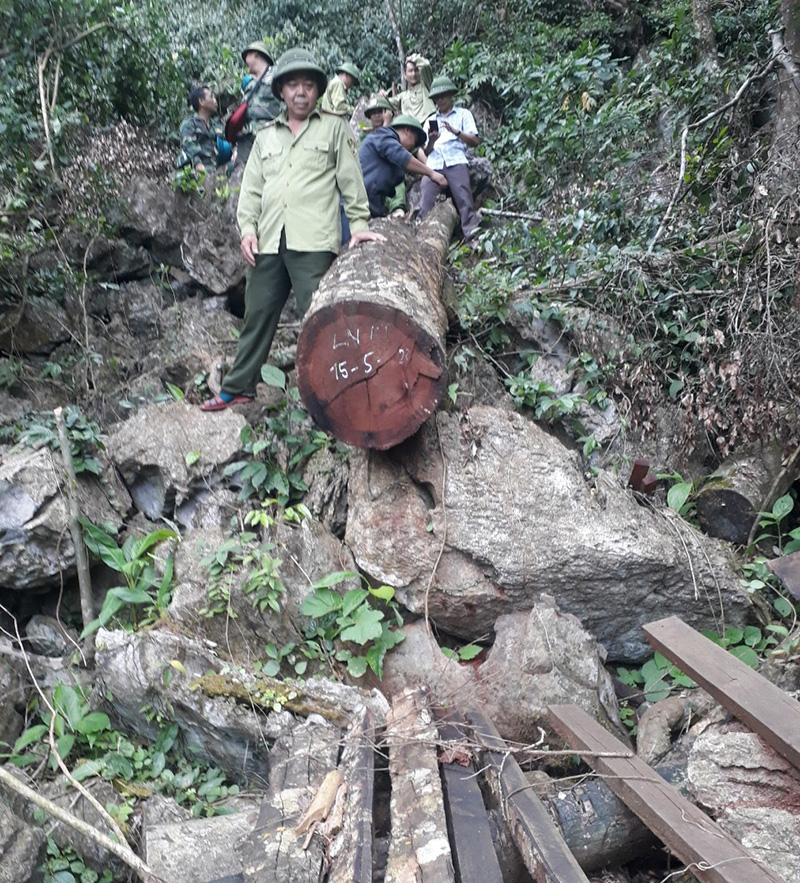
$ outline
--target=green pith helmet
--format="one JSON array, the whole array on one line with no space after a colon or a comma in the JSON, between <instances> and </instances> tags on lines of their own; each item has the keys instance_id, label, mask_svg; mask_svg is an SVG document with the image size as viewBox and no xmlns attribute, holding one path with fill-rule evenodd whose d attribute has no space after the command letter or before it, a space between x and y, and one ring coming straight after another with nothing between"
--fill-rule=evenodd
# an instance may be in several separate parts
<instances>
[{"instance_id":1,"label":"green pith helmet","mask_svg":"<svg viewBox=\"0 0 800 883\"><path fill-rule=\"evenodd\" d=\"M324 94L328 81L328 77L311 52L302 48L293 48L285 52L279 57L273 70L272 91L276 98L280 99L280 91L282 80L287 75L292 73L307 72L313 75L317 82L320 97Z\"/></svg>"},{"instance_id":2,"label":"green pith helmet","mask_svg":"<svg viewBox=\"0 0 800 883\"><path fill-rule=\"evenodd\" d=\"M382 96L379 96L371 101L364 110L364 114L367 118L372 112L388 110L395 111L388 99Z\"/></svg>"},{"instance_id":3,"label":"green pith helmet","mask_svg":"<svg viewBox=\"0 0 800 883\"><path fill-rule=\"evenodd\" d=\"M423 127L417 119L411 115L401 114L394 119L390 125L395 129L402 127L414 130L417 135L417 147L423 146L426 142L428 137Z\"/></svg>"},{"instance_id":4,"label":"green pith helmet","mask_svg":"<svg viewBox=\"0 0 800 883\"><path fill-rule=\"evenodd\" d=\"M429 91L429 97L432 99L436 97L450 93L455 93L458 91L456 86L450 78L445 76L441 76L434 78Z\"/></svg>"},{"instance_id":5,"label":"green pith helmet","mask_svg":"<svg viewBox=\"0 0 800 883\"><path fill-rule=\"evenodd\" d=\"M349 74L353 77L356 86L358 86L360 79L360 73L358 69L354 64L348 62L344 62L335 68L335 73L343 72Z\"/></svg>"},{"instance_id":6,"label":"green pith helmet","mask_svg":"<svg viewBox=\"0 0 800 883\"><path fill-rule=\"evenodd\" d=\"M251 51L255 51L264 56L271 67L275 64L274 60L269 49L264 41L254 41L247 45L243 50L241 54L244 61L247 53Z\"/></svg>"}]
</instances>

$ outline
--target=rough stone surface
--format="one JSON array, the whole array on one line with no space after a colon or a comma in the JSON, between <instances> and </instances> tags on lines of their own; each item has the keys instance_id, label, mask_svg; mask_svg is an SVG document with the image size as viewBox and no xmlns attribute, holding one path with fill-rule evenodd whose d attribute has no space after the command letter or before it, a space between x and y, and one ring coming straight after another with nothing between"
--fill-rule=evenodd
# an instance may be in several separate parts
<instances>
[{"instance_id":1,"label":"rough stone surface","mask_svg":"<svg viewBox=\"0 0 800 883\"><path fill-rule=\"evenodd\" d=\"M0 330L0 350L7 352L11 351L21 353L48 355L60 344L69 339L71 326L68 314L63 307L48 298L31 295L19 304L13 315L6 318Z\"/></svg>"},{"instance_id":2,"label":"rough stone surface","mask_svg":"<svg viewBox=\"0 0 800 883\"><path fill-rule=\"evenodd\" d=\"M23 719L14 706L24 707L27 694L27 688L21 676L4 660L0 658L0 694L4 698L0 706L0 745L12 746L22 731L24 726Z\"/></svg>"},{"instance_id":3,"label":"rough stone surface","mask_svg":"<svg viewBox=\"0 0 800 883\"><path fill-rule=\"evenodd\" d=\"M183 402L169 402L145 406L126 422L117 426L107 440L107 451L116 464L138 509L154 522L163 516L172 517L177 506L181 506L195 491L205 487L205 478L219 467L229 462L240 449L240 433L245 424L245 418L231 410L209 415ZM187 454L200 455L192 465L187 466Z\"/></svg>"},{"instance_id":4,"label":"rough stone surface","mask_svg":"<svg viewBox=\"0 0 800 883\"><path fill-rule=\"evenodd\" d=\"M500 616L495 624L496 638L487 659L477 670L478 691L488 714L504 738L527 744L539 741L542 730L551 733L547 720L547 705L575 702L619 738L626 739L624 728L620 722L617 701L612 681L603 664L605 652L574 616L559 613L553 599L543 594L529 613L523 612Z\"/></svg>"},{"instance_id":5,"label":"rough stone surface","mask_svg":"<svg viewBox=\"0 0 800 883\"><path fill-rule=\"evenodd\" d=\"M265 643L272 643L278 648L303 641L302 625L305 621L298 610L310 593L314 582L334 572L354 569L354 562L348 549L317 521L306 520L294 528L284 524L273 525L266 539L275 546L267 555L281 561L279 576L285 590L279 597L280 614L267 607L264 611L258 608L254 594L244 594L243 589L253 570L252 566L238 568L229 574L224 583L229 594L232 617L223 612L210 618L200 611L209 606L209 572L201 560L225 543L225 534L218 527L192 532L177 549L175 565L176 585L169 610L169 615L192 634L214 641L220 654L246 663L263 657ZM348 580L336 588L343 592L359 586L358 580ZM247 551L256 552L262 541L258 540L248 545Z\"/></svg>"},{"instance_id":6,"label":"rough stone surface","mask_svg":"<svg viewBox=\"0 0 800 883\"><path fill-rule=\"evenodd\" d=\"M39 883L43 878L38 869L43 860L46 846L46 835L42 829L27 824L14 813L0 800L0 883Z\"/></svg>"},{"instance_id":7,"label":"rough stone surface","mask_svg":"<svg viewBox=\"0 0 800 883\"><path fill-rule=\"evenodd\" d=\"M7 454L0 465L0 586L20 590L46 586L62 575L67 578L75 574L74 550L68 527L68 506L62 491L64 479L63 466L59 458L48 447L37 450L19 448ZM77 490L80 511L84 517L96 524L108 522L119 527L123 520L118 512L126 512L131 501L112 470L107 470L104 485L95 475L85 472L78 475Z\"/></svg>"},{"instance_id":8,"label":"rough stone surface","mask_svg":"<svg viewBox=\"0 0 800 883\"><path fill-rule=\"evenodd\" d=\"M255 804L250 812L241 812L204 819L196 819L168 824L158 824L145 827L143 837L145 860L156 876L169 883L202 883L242 874L242 859L240 853L240 843L252 830L256 822L258 809Z\"/></svg>"},{"instance_id":9,"label":"rough stone surface","mask_svg":"<svg viewBox=\"0 0 800 883\"><path fill-rule=\"evenodd\" d=\"M25 628L27 642L34 653L49 657L61 657L76 649L78 636L75 630L67 631L59 621L54 617L39 614L35 614L28 622Z\"/></svg>"},{"instance_id":10,"label":"rough stone surface","mask_svg":"<svg viewBox=\"0 0 800 883\"><path fill-rule=\"evenodd\" d=\"M743 844L757 860L761 861L788 882L800 880L800 772L743 725L735 722L713 724L698 735L691 748L687 770L688 782L696 802L710 812L722 827Z\"/></svg>"},{"instance_id":11,"label":"rough stone surface","mask_svg":"<svg viewBox=\"0 0 800 883\"><path fill-rule=\"evenodd\" d=\"M119 315L127 328L134 337L147 341L158 338L163 331L162 314L164 309L174 304L174 297L171 291L148 280L126 282L109 292L106 301L109 316Z\"/></svg>"},{"instance_id":12,"label":"rough stone surface","mask_svg":"<svg viewBox=\"0 0 800 883\"><path fill-rule=\"evenodd\" d=\"M369 575L396 588L399 601L418 614L424 611L427 586L436 567L428 598L430 616L442 629L469 641L491 633L498 615L532 608L541 591L553 595L561 611L574 614L615 659L640 660L651 652L640 627L647 621L676 613L696 629L717 626L723 602L726 623L742 623L751 608L725 549L667 511L655 512L640 506L614 476L602 472L589 484L584 477L577 456L532 422L515 413L479 405L460 415L439 413L412 440L388 453L355 452L352 456L346 540L358 564ZM444 484L440 449L444 451L447 466Z\"/></svg>"}]
</instances>

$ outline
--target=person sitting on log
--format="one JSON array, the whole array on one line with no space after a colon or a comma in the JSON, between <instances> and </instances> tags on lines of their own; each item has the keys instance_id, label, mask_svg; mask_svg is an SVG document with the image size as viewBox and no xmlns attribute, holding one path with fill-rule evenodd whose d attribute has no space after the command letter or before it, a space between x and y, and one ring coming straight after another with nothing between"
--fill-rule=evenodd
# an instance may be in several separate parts
<instances>
[{"instance_id":1,"label":"person sitting on log","mask_svg":"<svg viewBox=\"0 0 800 883\"><path fill-rule=\"evenodd\" d=\"M411 116L401 115L394 119L391 125L378 128L364 141L359 150L359 157L369 201L370 214L373 218L386 216L387 212L387 199L393 196L399 184L403 183L406 172L422 175L432 179L435 185L442 188L447 187L447 180L443 175L432 169L414 155L427 140L427 135L418 120Z\"/></svg>"},{"instance_id":2,"label":"person sitting on log","mask_svg":"<svg viewBox=\"0 0 800 883\"><path fill-rule=\"evenodd\" d=\"M321 106L322 110L334 113L350 115L353 109L347 100L347 93L353 88L358 86L360 78L360 73L355 65L345 62L335 69L336 76L330 80L323 96Z\"/></svg>"},{"instance_id":3,"label":"person sitting on log","mask_svg":"<svg viewBox=\"0 0 800 883\"><path fill-rule=\"evenodd\" d=\"M274 61L265 41L253 41L242 50L241 56L247 66L249 80L243 84L243 102L233 114L226 127L226 133L235 138L238 150L240 164L246 163L257 133L266 124L277 117L280 111L280 103L274 96L272 88L272 72Z\"/></svg>"},{"instance_id":4,"label":"person sitting on log","mask_svg":"<svg viewBox=\"0 0 800 883\"><path fill-rule=\"evenodd\" d=\"M258 133L243 175L237 213L241 236L240 251L250 267L245 294L245 316L233 368L225 375L220 393L200 405L203 411L219 411L233 404L251 402L273 339L283 307L293 289L300 317L305 313L319 282L336 257L341 240L339 216L340 197L352 230L351 247L362 242L386 239L368 228L369 207L357 156L357 147L348 123L341 116L317 110L317 100L327 83L327 76L310 52L296 47L281 55L273 71L272 89L276 98L283 101L287 108Z\"/></svg>"},{"instance_id":5,"label":"person sitting on log","mask_svg":"<svg viewBox=\"0 0 800 883\"><path fill-rule=\"evenodd\" d=\"M480 220L475 209L469 174L467 148L475 148L479 142L476 124L471 113L464 108L455 106L454 99L457 89L452 80L444 75L433 80L430 93L437 106L437 113L424 124L429 137L425 149L430 167L441 172L445 177L456 208L459 212L464 239L468 242L472 240ZM423 218L432 210L438 194L444 189L430 178L426 178L422 182L419 218Z\"/></svg>"},{"instance_id":6,"label":"person sitting on log","mask_svg":"<svg viewBox=\"0 0 800 883\"><path fill-rule=\"evenodd\" d=\"M408 87L397 96L389 99L394 109L405 115L413 116L420 121L424 121L435 112L436 108L429 94L432 83L432 70L429 60L418 53L407 56L403 73Z\"/></svg>"},{"instance_id":7,"label":"person sitting on log","mask_svg":"<svg viewBox=\"0 0 800 883\"><path fill-rule=\"evenodd\" d=\"M221 123L214 119L217 112L217 100L213 93L204 85L197 85L190 91L189 102L194 112L183 120L180 127L181 150L174 167L179 170L190 166L196 171L214 170L230 161L232 156L232 145L222 137Z\"/></svg>"}]
</instances>

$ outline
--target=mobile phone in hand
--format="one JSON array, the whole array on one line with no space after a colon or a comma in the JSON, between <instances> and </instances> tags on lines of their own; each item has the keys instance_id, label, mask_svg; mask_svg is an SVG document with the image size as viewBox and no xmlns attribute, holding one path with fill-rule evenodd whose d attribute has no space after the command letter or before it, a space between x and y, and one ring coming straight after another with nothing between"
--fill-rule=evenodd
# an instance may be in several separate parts
<instances>
[{"instance_id":1,"label":"mobile phone in hand","mask_svg":"<svg viewBox=\"0 0 800 883\"><path fill-rule=\"evenodd\" d=\"M434 119L429 121L429 133L436 133L439 129L438 125L438 121Z\"/></svg>"}]
</instances>

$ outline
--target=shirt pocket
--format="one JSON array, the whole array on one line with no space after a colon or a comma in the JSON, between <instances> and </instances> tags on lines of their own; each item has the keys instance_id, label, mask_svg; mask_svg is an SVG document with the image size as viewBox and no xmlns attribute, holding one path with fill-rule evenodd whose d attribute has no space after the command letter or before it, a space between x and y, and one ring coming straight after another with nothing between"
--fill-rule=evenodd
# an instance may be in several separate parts
<instances>
[{"instance_id":1,"label":"shirt pocket","mask_svg":"<svg viewBox=\"0 0 800 883\"><path fill-rule=\"evenodd\" d=\"M319 141L308 141L303 144L303 149L301 153L301 162L304 168L322 171L332 165L329 142Z\"/></svg>"},{"instance_id":2,"label":"shirt pocket","mask_svg":"<svg viewBox=\"0 0 800 883\"><path fill-rule=\"evenodd\" d=\"M274 173L280 168L283 152L283 146L274 144L267 143L261 145L260 155L262 164L262 173Z\"/></svg>"}]
</instances>

